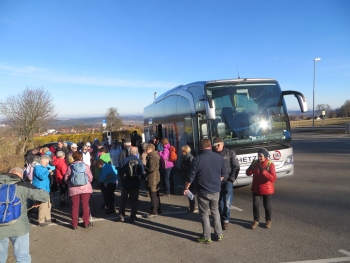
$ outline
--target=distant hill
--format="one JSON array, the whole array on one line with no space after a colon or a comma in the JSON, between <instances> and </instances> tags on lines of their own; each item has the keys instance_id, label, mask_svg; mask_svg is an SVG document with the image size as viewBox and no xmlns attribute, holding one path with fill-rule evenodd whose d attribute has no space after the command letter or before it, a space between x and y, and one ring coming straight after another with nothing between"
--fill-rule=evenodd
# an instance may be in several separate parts
<instances>
[{"instance_id":1,"label":"distant hill","mask_svg":"<svg viewBox=\"0 0 350 263\"><path fill-rule=\"evenodd\" d=\"M69 127L82 125L87 126L93 126L98 127L102 126L102 121L106 118L103 116L99 117L95 117L73 118L60 118L56 120L50 124L50 128L56 129L55 128ZM142 125L143 123L143 116L141 115L122 115L121 118L123 122L124 125Z\"/></svg>"}]
</instances>

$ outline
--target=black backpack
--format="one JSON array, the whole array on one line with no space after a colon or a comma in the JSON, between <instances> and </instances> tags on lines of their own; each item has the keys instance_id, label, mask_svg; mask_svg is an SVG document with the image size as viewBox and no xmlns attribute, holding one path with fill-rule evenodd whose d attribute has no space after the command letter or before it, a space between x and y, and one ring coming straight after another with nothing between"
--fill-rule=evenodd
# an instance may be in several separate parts
<instances>
[{"instance_id":1,"label":"black backpack","mask_svg":"<svg viewBox=\"0 0 350 263\"><path fill-rule=\"evenodd\" d=\"M129 161L128 160L127 171L127 176L131 177L135 177L139 176L138 168L139 164L138 160L134 159Z\"/></svg>"}]
</instances>

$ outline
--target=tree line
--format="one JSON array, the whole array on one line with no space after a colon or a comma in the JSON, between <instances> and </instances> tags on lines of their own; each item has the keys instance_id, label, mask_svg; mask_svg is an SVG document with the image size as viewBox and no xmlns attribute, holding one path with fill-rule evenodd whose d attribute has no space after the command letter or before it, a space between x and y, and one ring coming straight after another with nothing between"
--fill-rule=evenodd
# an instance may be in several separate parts
<instances>
[{"instance_id":1,"label":"tree line","mask_svg":"<svg viewBox=\"0 0 350 263\"><path fill-rule=\"evenodd\" d=\"M42 87L34 89L27 87L24 91L16 95L11 95L0 102L0 116L4 117L3 123L9 127L11 131L11 135L18 138L19 151L20 155L24 153L28 142L32 140L34 132L43 127L48 127L49 124L56 120L57 115L51 94ZM107 124L106 129L113 131L119 130L123 125L117 108L110 107L105 115Z\"/></svg>"}]
</instances>

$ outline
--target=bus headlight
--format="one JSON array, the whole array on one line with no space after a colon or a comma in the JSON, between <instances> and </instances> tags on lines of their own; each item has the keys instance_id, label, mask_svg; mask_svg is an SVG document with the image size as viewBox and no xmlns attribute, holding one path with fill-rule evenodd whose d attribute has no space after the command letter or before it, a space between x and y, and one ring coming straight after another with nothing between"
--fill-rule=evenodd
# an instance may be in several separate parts
<instances>
[{"instance_id":1,"label":"bus headlight","mask_svg":"<svg viewBox=\"0 0 350 263\"><path fill-rule=\"evenodd\" d=\"M285 161L285 165L292 164L294 164L294 160L293 155L290 155L289 157L288 155Z\"/></svg>"}]
</instances>

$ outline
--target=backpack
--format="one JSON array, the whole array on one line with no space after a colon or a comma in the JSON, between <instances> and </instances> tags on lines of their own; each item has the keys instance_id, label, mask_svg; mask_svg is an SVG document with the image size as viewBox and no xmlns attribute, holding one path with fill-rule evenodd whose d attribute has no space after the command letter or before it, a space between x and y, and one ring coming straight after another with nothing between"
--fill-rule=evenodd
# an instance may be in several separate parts
<instances>
[{"instance_id":1,"label":"backpack","mask_svg":"<svg viewBox=\"0 0 350 263\"><path fill-rule=\"evenodd\" d=\"M31 181L33 180L33 176L34 166L33 168L32 164L27 164L27 166L25 170L24 169L23 180L26 181Z\"/></svg>"},{"instance_id":2,"label":"backpack","mask_svg":"<svg viewBox=\"0 0 350 263\"><path fill-rule=\"evenodd\" d=\"M71 177L70 181L73 186L82 186L87 184L88 182L88 178L86 172L86 167L85 163L81 162L79 162L70 165L71 169Z\"/></svg>"},{"instance_id":3,"label":"backpack","mask_svg":"<svg viewBox=\"0 0 350 263\"><path fill-rule=\"evenodd\" d=\"M0 186L0 226L4 226L12 224L16 222L17 220L21 215L21 205L22 207L21 200L16 195L16 184L3 184L1 185Z\"/></svg>"},{"instance_id":4,"label":"backpack","mask_svg":"<svg viewBox=\"0 0 350 263\"><path fill-rule=\"evenodd\" d=\"M138 160L134 159L129 161L128 162L127 171L127 175L130 177L137 177L139 175L138 172L138 168L139 164Z\"/></svg>"},{"instance_id":5,"label":"backpack","mask_svg":"<svg viewBox=\"0 0 350 263\"><path fill-rule=\"evenodd\" d=\"M169 152L169 156L168 161L173 162L175 162L176 161L178 157L177 158L176 148L174 146L170 146Z\"/></svg>"}]
</instances>

